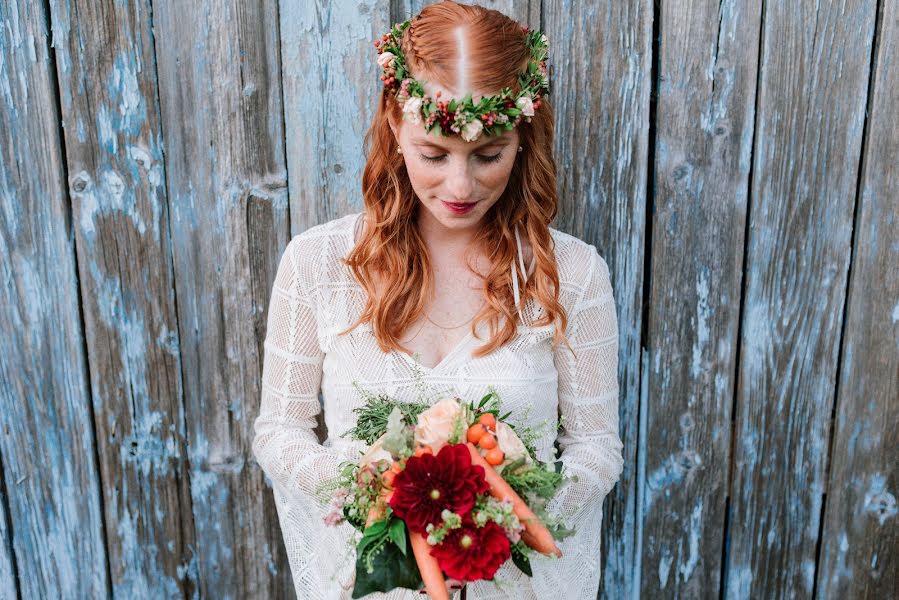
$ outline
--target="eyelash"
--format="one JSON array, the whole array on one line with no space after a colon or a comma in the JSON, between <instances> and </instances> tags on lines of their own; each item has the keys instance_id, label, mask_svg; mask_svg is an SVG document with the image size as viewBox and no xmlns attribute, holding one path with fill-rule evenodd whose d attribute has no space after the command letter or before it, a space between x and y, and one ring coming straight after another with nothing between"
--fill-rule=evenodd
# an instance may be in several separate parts
<instances>
[{"instance_id":1,"label":"eyelash","mask_svg":"<svg viewBox=\"0 0 899 600\"><path fill-rule=\"evenodd\" d=\"M502 156L502 152L498 153L498 154L490 156L477 155L478 159L483 163L490 163L497 162L500 158ZM420 157L426 161L435 163L440 162L444 159L446 155L442 155L437 157L431 157L421 154Z\"/></svg>"}]
</instances>

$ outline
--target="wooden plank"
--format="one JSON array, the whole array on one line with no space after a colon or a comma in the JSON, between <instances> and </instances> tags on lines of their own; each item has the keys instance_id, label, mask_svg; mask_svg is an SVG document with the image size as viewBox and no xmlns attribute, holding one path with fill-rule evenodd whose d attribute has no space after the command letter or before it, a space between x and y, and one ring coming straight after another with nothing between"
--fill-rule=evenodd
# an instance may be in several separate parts
<instances>
[{"instance_id":1,"label":"wooden plank","mask_svg":"<svg viewBox=\"0 0 899 600\"><path fill-rule=\"evenodd\" d=\"M22 598L107 598L110 593L104 535L100 476L96 467L96 453L83 334L79 309L77 272L68 203L48 15L43 2L0 3L0 258L0 334L4 347L0 357L0 455L3 459L3 487L8 495L4 502L4 539L11 540L12 558L9 543L4 543L5 566L13 559L21 570L17 593ZM1 576L0 592L5 597L10 588L9 575Z\"/></svg>"},{"instance_id":2,"label":"wooden plank","mask_svg":"<svg viewBox=\"0 0 899 600\"><path fill-rule=\"evenodd\" d=\"M765 3L751 195L750 223L735 423L734 464L725 593L730 597L810 597L814 592L816 549L820 534L831 410L833 406L844 305L876 4L874 0L852 0L838 5L808 1L797 4Z\"/></svg>"},{"instance_id":3,"label":"wooden plank","mask_svg":"<svg viewBox=\"0 0 899 600\"><path fill-rule=\"evenodd\" d=\"M895 159L899 154L899 128L895 127L899 100L899 73L896 68L899 55L899 7L895 2L881 3L874 58L860 195L852 261L847 317L844 335L830 478L828 485L817 577L818 598L892 598L899 589L899 520L896 497L899 486L899 428L899 316L899 168Z\"/></svg>"},{"instance_id":4,"label":"wooden plank","mask_svg":"<svg viewBox=\"0 0 899 600\"><path fill-rule=\"evenodd\" d=\"M171 132L165 155L184 390L186 434L189 441L190 478L197 547L196 564L203 598L266 597L292 596L293 587L271 493L260 469L252 469L252 416L259 411L261 326L277 259L288 240L288 222L283 117L281 101L278 3L221 2L217 3L155 3L153 21L157 53L162 132Z\"/></svg>"},{"instance_id":5,"label":"wooden plank","mask_svg":"<svg viewBox=\"0 0 899 600\"><path fill-rule=\"evenodd\" d=\"M295 235L312 226L361 209L361 183L364 166L363 137L375 114L381 82L378 78L377 53L371 42L391 28L388 0L343 0L332 2L314 1L281 5L281 39L283 58L284 120L288 133L286 143L291 205L291 231Z\"/></svg>"},{"instance_id":6,"label":"wooden plank","mask_svg":"<svg viewBox=\"0 0 899 600\"><path fill-rule=\"evenodd\" d=\"M651 598L710 598L719 595L731 440L731 426L743 253L761 11L759 2L699 4L687 10L677 1L662 6L659 45L659 88L656 118L653 233L651 259L648 345L647 402L641 403L640 418L646 423L639 450L645 463L638 513L642 563L640 595Z\"/></svg>"},{"instance_id":7,"label":"wooden plank","mask_svg":"<svg viewBox=\"0 0 899 600\"><path fill-rule=\"evenodd\" d=\"M75 0L63 2L51 1L65 141L81 286L101 475L104 482L105 517L113 593L116 597L137 598L151 589L168 597L193 595L196 572L189 568L193 555L194 537L184 431L179 346L165 189L165 180L149 2L127 5Z\"/></svg>"},{"instance_id":8,"label":"wooden plank","mask_svg":"<svg viewBox=\"0 0 899 600\"><path fill-rule=\"evenodd\" d=\"M512 0L457 0L457 4L475 4L501 12L522 24L527 24L535 28L540 28L540 22L541 0L516 1ZM394 21L399 22L419 13L425 5L440 3L435 0L394 0L394 10L392 14L396 15Z\"/></svg>"},{"instance_id":9,"label":"wooden plank","mask_svg":"<svg viewBox=\"0 0 899 600\"><path fill-rule=\"evenodd\" d=\"M13 548L13 533L9 507L10 503L3 476L3 465L2 454L0 454L0 598L14 598L18 597L17 573Z\"/></svg>"},{"instance_id":10,"label":"wooden plank","mask_svg":"<svg viewBox=\"0 0 899 600\"><path fill-rule=\"evenodd\" d=\"M640 348L645 213L651 64L652 2L639 1L620 3L545 2L543 6L543 30L550 41L549 62L553 68L550 97L556 117L555 157L557 166L560 206L553 226L596 246L610 267L619 324L620 435L624 445L624 471L604 504L600 597L625 598L638 593L639 552L635 546L635 520ZM604 115L616 115L612 123Z\"/></svg>"}]
</instances>

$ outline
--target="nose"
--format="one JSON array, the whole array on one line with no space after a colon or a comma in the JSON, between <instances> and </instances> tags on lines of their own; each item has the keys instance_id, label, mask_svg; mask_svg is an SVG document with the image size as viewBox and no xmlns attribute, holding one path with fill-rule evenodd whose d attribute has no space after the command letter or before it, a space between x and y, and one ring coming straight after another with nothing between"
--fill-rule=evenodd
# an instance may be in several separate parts
<instances>
[{"instance_id":1,"label":"nose","mask_svg":"<svg viewBox=\"0 0 899 600\"><path fill-rule=\"evenodd\" d=\"M448 201L455 202L468 202L472 200L472 195L474 187L473 179L469 173L467 161L463 159L455 162L451 167L450 171L447 177L446 184L449 196Z\"/></svg>"}]
</instances>

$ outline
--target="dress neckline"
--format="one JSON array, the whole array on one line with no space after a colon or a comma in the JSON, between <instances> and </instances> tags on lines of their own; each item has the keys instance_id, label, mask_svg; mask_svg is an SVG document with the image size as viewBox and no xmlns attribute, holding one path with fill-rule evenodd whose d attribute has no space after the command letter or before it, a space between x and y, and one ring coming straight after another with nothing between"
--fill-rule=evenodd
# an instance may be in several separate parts
<instances>
[{"instance_id":1,"label":"dress neckline","mask_svg":"<svg viewBox=\"0 0 899 600\"><path fill-rule=\"evenodd\" d=\"M389 353L397 356L413 367L418 368L427 374L432 374L440 370L447 364L475 338L469 326L464 336L457 343L433 368L423 364L412 355L392 347ZM357 232L362 231L360 227L366 213L362 211L357 214L356 218L351 220L352 226L349 233L349 251L355 245ZM523 256L516 226L516 238L519 263L523 266ZM532 259L526 272L525 281L530 274L535 263L535 255ZM513 264L513 278L517 278ZM517 288L515 294L517 300Z\"/></svg>"}]
</instances>

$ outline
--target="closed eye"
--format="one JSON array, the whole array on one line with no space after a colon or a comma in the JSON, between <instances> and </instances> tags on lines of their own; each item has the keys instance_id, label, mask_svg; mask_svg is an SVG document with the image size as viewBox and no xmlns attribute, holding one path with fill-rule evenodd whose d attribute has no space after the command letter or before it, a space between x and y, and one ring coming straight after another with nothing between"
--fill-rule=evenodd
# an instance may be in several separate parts
<instances>
[{"instance_id":1,"label":"closed eye","mask_svg":"<svg viewBox=\"0 0 899 600\"><path fill-rule=\"evenodd\" d=\"M492 155L488 156L484 155L476 155L479 161L483 163L492 163L498 161L502 154L502 152ZM432 156L428 156L420 153L421 158L428 162L437 163L443 161L446 157L446 155Z\"/></svg>"}]
</instances>

